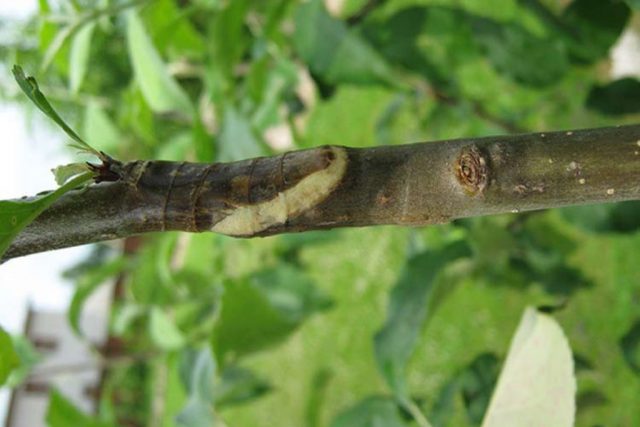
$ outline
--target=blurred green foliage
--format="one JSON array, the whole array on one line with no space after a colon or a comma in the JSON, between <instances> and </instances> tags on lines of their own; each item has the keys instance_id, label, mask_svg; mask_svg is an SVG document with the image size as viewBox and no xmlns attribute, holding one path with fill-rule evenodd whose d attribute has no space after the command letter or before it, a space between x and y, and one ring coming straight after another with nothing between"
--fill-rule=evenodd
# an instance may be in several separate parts
<instances>
[{"instance_id":1,"label":"blurred green foliage","mask_svg":"<svg viewBox=\"0 0 640 427\"><path fill-rule=\"evenodd\" d=\"M76 329L84 300L108 275L119 275L125 288L113 308L111 332L134 362L109 369L97 418L90 420L53 393L48 419L55 426L77 422L112 425L211 426L222 420L231 426L416 426L415 407L437 426L474 426L480 423L514 327L525 305L565 306L555 314L574 348L578 369L578 425L640 425L640 264L639 203L627 203L463 220L422 229L379 227L241 240L214 235L146 235L140 248L123 256L98 247L93 258L69 273L78 286L68 317ZM548 0L348 0L344 1L154 0L39 0L39 14L27 23L2 22L16 34L0 42L3 64L17 63L36 76L42 87L92 146L122 160L145 158L202 161L227 161L325 144L368 146L426 140L631 123L639 119L638 78L610 78L609 53L625 28L637 21L638 1L578 0L563 2ZM16 98L18 92L6 86L3 95Z\"/></svg>"}]
</instances>

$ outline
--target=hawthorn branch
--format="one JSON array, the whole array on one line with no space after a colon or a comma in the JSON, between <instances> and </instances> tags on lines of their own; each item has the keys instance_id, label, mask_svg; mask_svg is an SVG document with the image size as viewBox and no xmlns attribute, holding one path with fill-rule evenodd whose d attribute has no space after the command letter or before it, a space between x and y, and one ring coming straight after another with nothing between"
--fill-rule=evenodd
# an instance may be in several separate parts
<instances>
[{"instance_id":1,"label":"hawthorn branch","mask_svg":"<svg viewBox=\"0 0 640 427\"><path fill-rule=\"evenodd\" d=\"M355 227L387 224L418 226L447 222L457 218L534 210L580 204L611 202L640 199L640 124L596 129L478 138L357 149L338 146L329 146L237 162L204 164L155 161L136 161L117 165L117 180L93 185L83 190L71 191L57 201L19 235L5 255L6 259L49 250L157 231L174 230L193 232L212 231L238 237L251 237L341 227Z\"/></svg>"}]
</instances>

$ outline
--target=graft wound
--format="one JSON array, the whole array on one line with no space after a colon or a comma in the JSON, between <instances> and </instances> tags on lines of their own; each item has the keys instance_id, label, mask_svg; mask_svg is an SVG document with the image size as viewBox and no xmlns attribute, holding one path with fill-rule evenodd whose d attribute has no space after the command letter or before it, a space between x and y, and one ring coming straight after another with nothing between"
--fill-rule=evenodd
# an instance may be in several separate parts
<instances>
[{"instance_id":1,"label":"graft wound","mask_svg":"<svg viewBox=\"0 0 640 427\"><path fill-rule=\"evenodd\" d=\"M247 236L255 234L274 226L284 224L290 217L298 215L314 207L326 199L342 180L345 174L348 160L346 149L339 147L329 147L318 150L318 155L325 156L328 162L326 167L310 174L302 179L294 186L278 193L276 197L267 201L238 207L211 228L212 231L232 236Z\"/></svg>"},{"instance_id":2,"label":"graft wound","mask_svg":"<svg viewBox=\"0 0 640 427\"><path fill-rule=\"evenodd\" d=\"M462 148L460 153L455 163L455 171L457 179L467 194L472 196L482 192L488 183L488 176L489 172L486 158L479 148L473 144Z\"/></svg>"}]
</instances>

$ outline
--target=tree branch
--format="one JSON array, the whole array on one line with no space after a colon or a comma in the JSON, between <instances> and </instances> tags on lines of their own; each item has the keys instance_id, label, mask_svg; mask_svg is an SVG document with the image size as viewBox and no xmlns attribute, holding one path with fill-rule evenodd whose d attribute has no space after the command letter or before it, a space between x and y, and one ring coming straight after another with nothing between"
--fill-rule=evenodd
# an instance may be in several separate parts
<instances>
[{"instance_id":1,"label":"tree branch","mask_svg":"<svg viewBox=\"0 0 640 427\"><path fill-rule=\"evenodd\" d=\"M571 205L640 199L640 124L598 129L479 138L358 149L332 146L231 163L200 164L153 161L137 161L121 165L118 181L100 183L83 190L70 192L57 201L19 235L5 255L6 259L48 250L164 230L213 231L239 237L250 237L320 229L388 224L415 226L446 222L456 218L533 210Z\"/></svg>"}]
</instances>

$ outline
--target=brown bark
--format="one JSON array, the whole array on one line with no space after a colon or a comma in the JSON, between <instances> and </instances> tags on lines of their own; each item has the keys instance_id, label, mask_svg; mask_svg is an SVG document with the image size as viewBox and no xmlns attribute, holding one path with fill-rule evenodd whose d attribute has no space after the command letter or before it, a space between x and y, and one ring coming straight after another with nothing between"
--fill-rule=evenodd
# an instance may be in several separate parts
<instances>
[{"instance_id":1,"label":"brown bark","mask_svg":"<svg viewBox=\"0 0 640 427\"><path fill-rule=\"evenodd\" d=\"M467 139L358 149L332 146L231 163L206 164L138 161L121 165L120 180L93 185L86 189L67 193L23 231L5 254L6 259L42 251L162 230L205 231L213 230L240 237L249 237L320 229L388 224L415 226L446 222L458 218L510 212L519 212L570 205L640 199L640 124L608 128Z\"/></svg>"}]
</instances>

